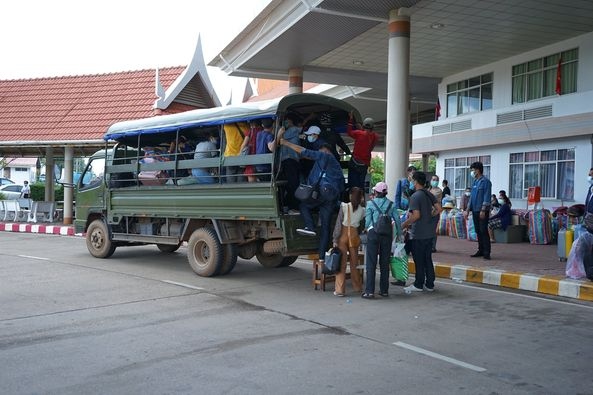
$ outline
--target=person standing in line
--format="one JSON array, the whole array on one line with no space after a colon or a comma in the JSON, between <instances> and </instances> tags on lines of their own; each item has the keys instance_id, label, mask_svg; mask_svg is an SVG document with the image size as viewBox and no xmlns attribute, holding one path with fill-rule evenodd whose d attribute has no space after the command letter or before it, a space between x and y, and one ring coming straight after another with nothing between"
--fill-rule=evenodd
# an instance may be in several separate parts
<instances>
[{"instance_id":1,"label":"person standing in line","mask_svg":"<svg viewBox=\"0 0 593 395\"><path fill-rule=\"evenodd\" d=\"M466 220L471 212L472 214L474 225L478 240L478 251L470 256L472 257L482 257L487 260L491 260L491 247L490 238L488 232L488 223L491 206L491 181L483 175L483 164L480 162L475 162L470 165L470 173L474 180L468 206L464 213Z\"/></svg>"},{"instance_id":2,"label":"person standing in line","mask_svg":"<svg viewBox=\"0 0 593 395\"><path fill-rule=\"evenodd\" d=\"M411 184L415 191L410 198L409 211L407 219L402 224L402 229L409 229L409 234L410 238L409 243L413 259L415 263L416 271L414 283L403 289L406 293L426 291L430 292L434 291L435 273L432 258L432 241L436 235L436 231L433 219L433 212L438 217L442 209L441 204L435 197L424 188L426 181L426 175L422 172L413 172Z\"/></svg>"},{"instance_id":3,"label":"person standing in line","mask_svg":"<svg viewBox=\"0 0 593 395\"><path fill-rule=\"evenodd\" d=\"M358 263L358 251L361 241L359 235L359 229L361 224L365 218L364 193L362 189L355 187L349 190L350 203L341 203L340 208L333 232L333 246L339 248L341 252L341 266L340 270L335 277L335 289L334 296L345 296L346 267L349 256L351 278L353 291L358 293L362 293L362 277L357 269Z\"/></svg>"},{"instance_id":4,"label":"person standing in line","mask_svg":"<svg viewBox=\"0 0 593 395\"><path fill-rule=\"evenodd\" d=\"M371 154L378 140L378 136L373 130L375 121L371 118L364 119L362 126L362 130L354 129L352 113L350 115L347 125L347 135L354 139L354 146L352 155L348 165L348 182L349 188L356 187L360 188L364 190L366 177L371 160Z\"/></svg>"},{"instance_id":5,"label":"person standing in line","mask_svg":"<svg viewBox=\"0 0 593 395\"><path fill-rule=\"evenodd\" d=\"M433 175L431 179L429 192L431 192L436 198L437 202L441 203L443 196L443 190L438 187L439 181L439 175ZM432 243L432 251L433 253L437 252L436 247L437 238L436 231L440 216L435 214L432 218L435 228L435 236Z\"/></svg>"},{"instance_id":6,"label":"person standing in line","mask_svg":"<svg viewBox=\"0 0 593 395\"><path fill-rule=\"evenodd\" d=\"M413 166L409 166L407 169L408 176L399 180L397 184L395 196L394 201L396 208L402 210L407 210L409 205L409 197L413 191L410 190L410 182L412 175L417 169Z\"/></svg>"},{"instance_id":7,"label":"person standing in line","mask_svg":"<svg viewBox=\"0 0 593 395\"><path fill-rule=\"evenodd\" d=\"M321 146L318 151L310 150L289 142L282 138L279 143L297 152L302 157L314 161L314 165L308 177L308 185L314 185L318 183L319 187L319 198L313 203L300 202L300 211L305 224L305 228L295 229L298 234L315 237L317 236L314 220L312 214L312 209L318 209L321 225L318 250L320 263L324 263L325 253L329 245L331 234L331 219L338 206L339 197L344 189L344 179L341 167L339 163L331 152L331 146L326 143Z\"/></svg>"},{"instance_id":8,"label":"person standing in line","mask_svg":"<svg viewBox=\"0 0 593 395\"><path fill-rule=\"evenodd\" d=\"M379 295L383 297L388 297L389 281L389 263L393 238L401 235L401 225L399 217L392 201L387 198L388 188L386 182L379 182L373 187L374 197L369 203L366 208L365 215L365 228L368 234L367 239L367 244L365 256L365 268L367 275L365 285L365 290L361 297L367 299L373 299L375 290L375 276L377 263L379 264L380 274L380 290ZM376 228L378 224L380 216L384 214L391 218L393 225L391 234L380 234ZM392 233L395 228L395 235Z\"/></svg>"},{"instance_id":9,"label":"person standing in line","mask_svg":"<svg viewBox=\"0 0 593 395\"><path fill-rule=\"evenodd\" d=\"M442 182L443 189L442 190L443 197L448 195L451 196L451 192L449 187L448 184L448 180L444 179Z\"/></svg>"}]
</instances>

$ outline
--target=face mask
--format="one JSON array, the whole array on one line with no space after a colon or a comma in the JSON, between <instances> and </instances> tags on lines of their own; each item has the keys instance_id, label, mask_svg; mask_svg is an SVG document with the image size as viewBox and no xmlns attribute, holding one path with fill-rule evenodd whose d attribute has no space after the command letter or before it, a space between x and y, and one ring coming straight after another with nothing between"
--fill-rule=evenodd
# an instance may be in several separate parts
<instances>
[{"instance_id":1,"label":"face mask","mask_svg":"<svg viewBox=\"0 0 593 395\"><path fill-rule=\"evenodd\" d=\"M316 141L317 140L317 136L315 135L308 135L307 138L308 141L311 142L311 143Z\"/></svg>"},{"instance_id":2,"label":"face mask","mask_svg":"<svg viewBox=\"0 0 593 395\"><path fill-rule=\"evenodd\" d=\"M283 125L286 130L289 126L289 125L288 121L284 121Z\"/></svg>"},{"instance_id":3,"label":"face mask","mask_svg":"<svg viewBox=\"0 0 593 395\"><path fill-rule=\"evenodd\" d=\"M472 170L470 173L470 176L473 178L475 178L475 171Z\"/></svg>"},{"instance_id":4,"label":"face mask","mask_svg":"<svg viewBox=\"0 0 593 395\"><path fill-rule=\"evenodd\" d=\"M503 205L505 203L504 199L498 199L498 203L501 205Z\"/></svg>"},{"instance_id":5,"label":"face mask","mask_svg":"<svg viewBox=\"0 0 593 395\"><path fill-rule=\"evenodd\" d=\"M469 196L467 197L471 196L471 192L465 192L465 196Z\"/></svg>"},{"instance_id":6,"label":"face mask","mask_svg":"<svg viewBox=\"0 0 593 395\"><path fill-rule=\"evenodd\" d=\"M431 186L433 187L437 187L438 185L438 181L431 181Z\"/></svg>"},{"instance_id":7,"label":"face mask","mask_svg":"<svg viewBox=\"0 0 593 395\"><path fill-rule=\"evenodd\" d=\"M589 184L593 184L593 176L588 176L587 179Z\"/></svg>"},{"instance_id":8,"label":"face mask","mask_svg":"<svg viewBox=\"0 0 593 395\"><path fill-rule=\"evenodd\" d=\"M410 181L409 185L409 189L410 191L414 191L415 189L415 183L414 181Z\"/></svg>"}]
</instances>

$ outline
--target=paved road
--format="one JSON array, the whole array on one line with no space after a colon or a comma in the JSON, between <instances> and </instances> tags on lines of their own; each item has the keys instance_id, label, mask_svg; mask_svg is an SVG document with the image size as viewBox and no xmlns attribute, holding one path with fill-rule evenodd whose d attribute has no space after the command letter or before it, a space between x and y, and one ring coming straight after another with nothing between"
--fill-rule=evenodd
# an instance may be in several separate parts
<instances>
[{"instance_id":1,"label":"paved road","mask_svg":"<svg viewBox=\"0 0 593 395\"><path fill-rule=\"evenodd\" d=\"M543 298L456 283L440 282L436 293L407 295L393 292L389 299L369 301L357 297L336 299L330 292L313 291L310 283L310 265L299 261L290 268L267 270L253 262L241 261L233 273L221 278L199 278L188 267L183 247L177 254L162 254L153 246L118 249L111 259L100 260L90 257L81 238L28 234L4 233L0 235L0 394L133 394L303 394L433 394L562 394L593 393L593 304Z\"/></svg>"}]
</instances>

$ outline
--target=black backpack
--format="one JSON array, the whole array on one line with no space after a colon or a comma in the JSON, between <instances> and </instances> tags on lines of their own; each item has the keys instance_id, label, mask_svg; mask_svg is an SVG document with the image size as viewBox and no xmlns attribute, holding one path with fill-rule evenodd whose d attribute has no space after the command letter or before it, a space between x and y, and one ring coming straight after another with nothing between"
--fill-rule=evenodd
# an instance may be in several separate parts
<instances>
[{"instance_id":1,"label":"black backpack","mask_svg":"<svg viewBox=\"0 0 593 395\"><path fill-rule=\"evenodd\" d=\"M377 221L374 225L375 232L379 235L387 236L392 237L392 230L393 232L392 223L392 219L390 215L388 215L394 202L390 202L385 212L382 212L381 210L374 200L370 200L375 206L380 213L379 217Z\"/></svg>"}]
</instances>

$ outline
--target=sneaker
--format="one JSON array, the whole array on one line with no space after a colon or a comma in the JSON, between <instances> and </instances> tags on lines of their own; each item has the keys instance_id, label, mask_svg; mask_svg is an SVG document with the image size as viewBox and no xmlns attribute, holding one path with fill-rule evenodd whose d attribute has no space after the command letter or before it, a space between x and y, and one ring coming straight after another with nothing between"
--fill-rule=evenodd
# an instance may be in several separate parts
<instances>
[{"instance_id":1,"label":"sneaker","mask_svg":"<svg viewBox=\"0 0 593 395\"><path fill-rule=\"evenodd\" d=\"M405 287L404 290L405 293L420 292L424 291L422 290L424 289L420 288L415 287L412 283L412 285Z\"/></svg>"},{"instance_id":2,"label":"sneaker","mask_svg":"<svg viewBox=\"0 0 593 395\"><path fill-rule=\"evenodd\" d=\"M289 211L288 209L288 215L300 215L300 211L294 209L290 209Z\"/></svg>"},{"instance_id":3,"label":"sneaker","mask_svg":"<svg viewBox=\"0 0 593 395\"><path fill-rule=\"evenodd\" d=\"M334 293L333 291L334 296L340 297L344 297L345 295L346 294L336 292L335 290Z\"/></svg>"},{"instance_id":4,"label":"sneaker","mask_svg":"<svg viewBox=\"0 0 593 395\"><path fill-rule=\"evenodd\" d=\"M380 296L385 298L389 297L389 296L388 292L380 292L379 294Z\"/></svg>"},{"instance_id":5,"label":"sneaker","mask_svg":"<svg viewBox=\"0 0 593 395\"><path fill-rule=\"evenodd\" d=\"M309 236L316 236L316 232L308 228L300 228L295 231L299 234Z\"/></svg>"},{"instance_id":6,"label":"sneaker","mask_svg":"<svg viewBox=\"0 0 593 395\"><path fill-rule=\"evenodd\" d=\"M425 286L424 285L423 290L429 292L434 292L434 288L435 287L431 288Z\"/></svg>"}]
</instances>

